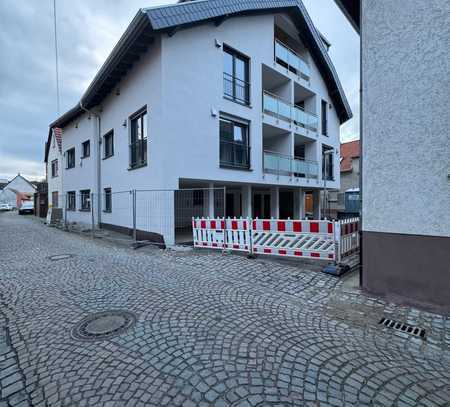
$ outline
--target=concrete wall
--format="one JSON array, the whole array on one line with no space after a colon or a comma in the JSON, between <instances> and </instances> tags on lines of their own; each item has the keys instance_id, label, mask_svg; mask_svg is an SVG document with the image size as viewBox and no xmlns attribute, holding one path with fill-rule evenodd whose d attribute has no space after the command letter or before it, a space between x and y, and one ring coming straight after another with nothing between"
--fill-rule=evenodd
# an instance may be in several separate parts
<instances>
[{"instance_id":1,"label":"concrete wall","mask_svg":"<svg viewBox=\"0 0 450 407\"><path fill-rule=\"evenodd\" d=\"M363 119L362 124L363 138L363 229L370 231L442 236L450 236L450 139L448 127L448 104L450 61L449 55L450 19L450 4L443 0L408 0L407 4L398 0L381 1L363 0L362 5L362 19Z\"/></svg>"}]
</instances>

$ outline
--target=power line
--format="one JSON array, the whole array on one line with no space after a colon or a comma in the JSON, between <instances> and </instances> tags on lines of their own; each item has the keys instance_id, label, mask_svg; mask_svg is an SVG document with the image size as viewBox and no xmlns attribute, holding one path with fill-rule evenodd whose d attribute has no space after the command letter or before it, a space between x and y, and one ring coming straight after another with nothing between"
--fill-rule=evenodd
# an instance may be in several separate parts
<instances>
[{"instance_id":1,"label":"power line","mask_svg":"<svg viewBox=\"0 0 450 407\"><path fill-rule=\"evenodd\" d=\"M54 36L55 52L55 56L56 78L56 88L57 110L57 114L59 117L60 111L60 100L59 79L59 75L58 54L58 50L57 35L56 14L56 0L53 0L54 22Z\"/></svg>"}]
</instances>

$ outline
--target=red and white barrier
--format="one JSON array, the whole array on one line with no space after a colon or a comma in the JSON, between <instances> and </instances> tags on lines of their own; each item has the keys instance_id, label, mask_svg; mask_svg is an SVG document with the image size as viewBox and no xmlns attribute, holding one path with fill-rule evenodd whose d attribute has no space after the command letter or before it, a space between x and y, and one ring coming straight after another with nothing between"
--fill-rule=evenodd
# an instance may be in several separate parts
<instances>
[{"instance_id":1,"label":"red and white barrier","mask_svg":"<svg viewBox=\"0 0 450 407\"><path fill-rule=\"evenodd\" d=\"M194 247L199 247L215 249L229 249L259 254L263 254L286 257L307 258L340 261L344 257L353 253L359 249L359 218L346 219L338 221L314 220L244 219L217 218L216 219L192 218Z\"/></svg>"},{"instance_id":2,"label":"red and white barrier","mask_svg":"<svg viewBox=\"0 0 450 407\"><path fill-rule=\"evenodd\" d=\"M334 260L335 256L334 227L333 222L329 221L289 220L263 220L255 219L252 224L252 247L254 252L279 256L313 258L319 259Z\"/></svg>"}]
</instances>

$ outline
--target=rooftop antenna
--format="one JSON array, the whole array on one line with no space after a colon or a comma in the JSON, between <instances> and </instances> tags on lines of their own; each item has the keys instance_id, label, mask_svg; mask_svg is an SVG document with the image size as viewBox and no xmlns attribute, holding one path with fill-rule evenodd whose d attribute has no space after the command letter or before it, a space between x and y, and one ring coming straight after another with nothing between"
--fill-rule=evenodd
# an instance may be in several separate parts
<instances>
[{"instance_id":1,"label":"rooftop antenna","mask_svg":"<svg viewBox=\"0 0 450 407\"><path fill-rule=\"evenodd\" d=\"M58 54L58 50L57 35L56 14L56 0L53 0L53 4L54 26L54 34L55 56L56 78L56 87L57 109L57 116L59 116L60 112L60 101L59 80L59 75Z\"/></svg>"}]
</instances>

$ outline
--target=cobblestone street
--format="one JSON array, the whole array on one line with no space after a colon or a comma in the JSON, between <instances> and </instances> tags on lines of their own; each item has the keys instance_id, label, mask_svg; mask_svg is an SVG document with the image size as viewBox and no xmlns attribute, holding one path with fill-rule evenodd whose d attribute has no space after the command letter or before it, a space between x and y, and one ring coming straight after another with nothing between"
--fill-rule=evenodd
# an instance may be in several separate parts
<instances>
[{"instance_id":1,"label":"cobblestone street","mask_svg":"<svg viewBox=\"0 0 450 407\"><path fill-rule=\"evenodd\" d=\"M450 406L450 318L407 307L398 306L361 294L358 289L348 288L337 278L322 273L316 264L279 263L260 258L255 260L236 255L196 251L179 251L144 248L136 250L46 227L34 218L0 213L0 406L242 406L398 406ZM135 324L123 333L101 340L78 339L71 333L75 325L91 314L109 310L130 311L136 318ZM419 338L378 325L383 316L426 329L426 339ZM52 260L48 256L69 254Z\"/></svg>"}]
</instances>

